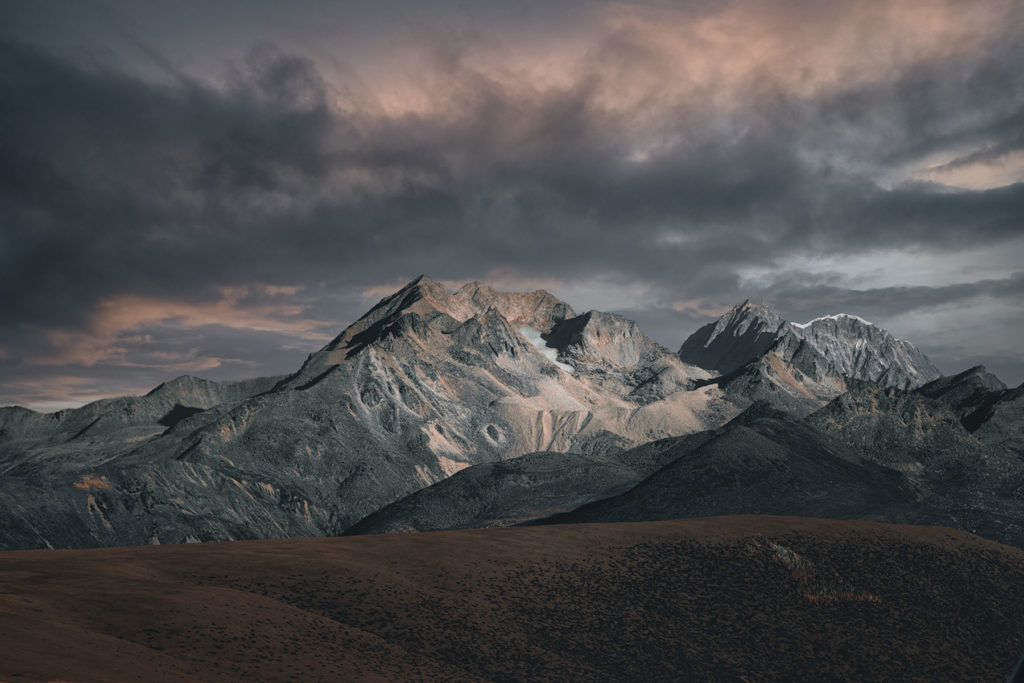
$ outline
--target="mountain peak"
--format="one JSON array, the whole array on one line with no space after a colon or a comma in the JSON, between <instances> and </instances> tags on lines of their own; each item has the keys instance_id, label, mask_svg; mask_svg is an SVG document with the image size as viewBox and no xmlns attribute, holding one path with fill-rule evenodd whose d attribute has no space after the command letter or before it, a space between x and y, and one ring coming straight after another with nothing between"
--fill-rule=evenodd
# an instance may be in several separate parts
<instances>
[{"instance_id":1,"label":"mountain peak","mask_svg":"<svg viewBox=\"0 0 1024 683\"><path fill-rule=\"evenodd\" d=\"M574 310L568 305L544 290L536 290L524 292L501 292L484 283L473 281L464 285L452 295L452 317L467 319L478 313L494 308L513 325L531 327L542 332L548 332L556 322L575 316Z\"/></svg>"},{"instance_id":2,"label":"mountain peak","mask_svg":"<svg viewBox=\"0 0 1024 683\"><path fill-rule=\"evenodd\" d=\"M384 327L406 313L417 313L424 321L429 321L446 314L451 305L451 295L443 284L430 279L424 275L420 275L392 294L383 298L357 321L345 329L342 333L326 346L324 350L331 351L365 345L369 341L377 337Z\"/></svg>"},{"instance_id":3,"label":"mountain peak","mask_svg":"<svg viewBox=\"0 0 1024 683\"><path fill-rule=\"evenodd\" d=\"M913 344L897 339L887 331L855 315L844 313L823 316L802 324L788 323L766 304L748 299L733 308L717 320L702 327L683 343L678 354L682 361L727 374L764 355L777 344L788 339L788 346L794 347L800 341L822 356L835 375L869 380L905 389L919 386L940 376L939 372Z\"/></svg>"},{"instance_id":4,"label":"mountain peak","mask_svg":"<svg viewBox=\"0 0 1024 683\"><path fill-rule=\"evenodd\" d=\"M730 309L730 313L735 314L740 314L749 313L774 315L775 311L768 303L758 300L748 298L742 302L734 306Z\"/></svg>"},{"instance_id":5,"label":"mountain peak","mask_svg":"<svg viewBox=\"0 0 1024 683\"><path fill-rule=\"evenodd\" d=\"M893 336L890 332L855 315L843 313L819 317L804 324L789 324L793 333L813 347L827 359L836 373L845 377L872 381L887 386L909 389L918 387L941 376L939 372L916 346Z\"/></svg>"},{"instance_id":6,"label":"mountain peak","mask_svg":"<svg viewBox=\"0 0 1024 683\"><path fill-rule=\"evenodd\" d=\"M976 365L952 377L958 380L965 380L971 378L977 378L995 390L1005 390L1007 387L996 375L988 371L985 365Z\"/></svg>"},{"instance_id":7,"label":"mountain peak","mask_svg":"<svg viewBox=\"0 0 1024 683\"><path fill-rule=\"evenodd\" d=\"M548 343L559 350L559 354L575 367L584 367L589 365L627 367L649 362L666 351L642 331L637 323L619 315L591 310L578 316L556 323L548 337Z\"/></svg>"},{"instance_id":8,"label":"mountain peak","mask_svg":"<svg viewBox=\"0 0 1024 683\"><path fill-rule=\"evenodd\" d=\"M200 385L207 385L212 383L212 381L190 375L181 375L161 383L146 394L146 396L151 396L178 390L182 388Z\"/></svg>"},{"instance_id":9,"label":"mountain peak","mask_svg":"<svg viewBox=\"0 0 1024 683\"><path fill-rule=\"evenodd\" d=\"M455 293L456 296L465 297L471 297L480 293L488 294L497 292L494 288L487 284L476 280L473 280L462 285Z\"/></svg>"},{"instance_id":10,"label":"mountain peak","mask_svg":"<svg viewBox=\"0 0 1024 683\"><path fill-rule=\"evenodd\" d=\"M685 341L678 353L682 361L726 374L735 370L749 361L766 353L778 339L778 332L786 322L766 304L747 299L731 309L717 320L702 327Z\"/></svg>"},{"instance_id":11,"label":"mountain peak","mask_svg":"<svg viewBox=\"0 0 1024 683\"><path fill-rule=\"evenodd\" d=\"M399 298L404 294L415 293L423 297L432 299L432 303L444 305L450 297L450 294L445 286L441 283L431 279L425 275L420 275L395 293L391 298Z\"/></svg>"},{"instance_id":12,"label":"mountain peak","mask_svg":"<svg viewBox=\"0 0 1024 683\"><path fill-rule=\"evenodd\" d=\"M383 298L358 320L347 328L319 352L313 353L291 382L301 384L321 375L369 346L375 346L384 340L391 346L401 339L418 338L417 344L430 343L426 340L435 333L449 334L474 317L485 323L495 316L503 317L505 324L517 329L529 327L539 333L546 333L558 322L575 315L571 307L543 290L527 292L499 292L489 285L478 281L468 282L453 293L442 283L420 275L390 295Z\"/></svg>"}]
</instances>

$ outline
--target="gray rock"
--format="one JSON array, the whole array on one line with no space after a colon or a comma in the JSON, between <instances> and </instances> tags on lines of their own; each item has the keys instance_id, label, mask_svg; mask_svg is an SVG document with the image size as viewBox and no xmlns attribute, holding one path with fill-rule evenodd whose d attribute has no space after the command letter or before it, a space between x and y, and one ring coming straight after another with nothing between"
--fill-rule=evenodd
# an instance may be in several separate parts
<instances>
[{"instance_id":1,"label":"gray rock","mask_svg":"<svg viewBox=\"0 0 1024 683\"><path fill-rule=\"evenodd\" d=\"M765 354L786 331L786 321L765 304L747 300L732 309L718 320L699 329L684 342L678 353L681 359L688 363L724 374L731 373L752 360Z\"/></svg>"},{"instance_id":2,"label":"gray rock","mask_svg":"<svg viewBox=\"0 0 1024 683\"><path fill-rule=\"evenodd\" d=\"M790 329L828 360L835 372L843 377L870 381L885 387L894 387L904 389L916 388L941 376L939 372L919 349L909 342L895 338L885 330L854 316L841 314L817 319L805 325L790 325Z\"/></svg>"},{"instance_id":3,"label":"gray rock","mask_svg":"<svg viewBox=\"0 0 1024 683\"><path fill-rule=\"evenodd\" d=\"M886 387L915 388L939 377L940 373L914 344L895 338L888 332L857 317L843 314L822 317L805 324L788 323L766 305L746 301L722 316L719 320L700 329L684 342L678 355L684 361L728 376L773 353L819 382L827 373L838 378L872 381Z\"/></svg>"},{"instance_id":4,"label":"gray rock","mask_svg":"<svg viewBox=\"0 0 1024 683\"><path fill-rule=\"evenodd\" d=\"M253 391L219 395L200 381L158 387L150 396L132 400L129 420L117 401L55 417L18 410L5 411L0 511L13 522L0 531L0 547L61 547L338 534L372 512L469 467L543 450L581 453L590 458L613 454L650 440L699 431L723 422L738 410L715 387L693 388L710 374L684 363L649 339L630 320L593 312L580 316L546 292L500 293L474 282L451 294L442 285L421 277L382 301L304 363L295 374L252 386Z\"/></svg>"},{"instance_id":5,"label":"gray rock","mask_svg":"<svg viewBox=\"0 0 1024 683\"><path fill-rule=\"evenodd\" d=\"M621 493L641 480L641 472L611 457L542 451L498 462L475 465L383 508L348 529L347 534L363 534L509 526L573 509L585 503Z\"/></svg>"},{"instance_id":6,"label":"gray rock","mask_svg":"<svg viewBox=\"0 0 1024 683\"><path fill-rule=\"evenodd\" d=\"M849 390L803 420L760 401L718 430L658 442L658 455L665 466L622 494L550 517L540 523L645 521L722 514L785 514L945 525L966 530L1002 542L1024 547L1024 461L981 440L964 428L955 414L944 403L915 392L882 387L869 382L850 380ZM619 457L628 462L629 452Z\"/></svg>"},{"instance_id":7,"label":"gray rock","mask_svg":"<svg viewBox=\"0 0 1024 683\"><path fill-rule=\"evenodd\" d=\"M839 445L810 426L783 413L763 411L764 404L757 404L752 415L743 414L702 442L681 442L674 460L625 493L583 506L575 511L550 517L544 523L615 522L668 519L729 514L778 514L841 518L873 518L887 514L906 515L919 507L914 491L905 485L899 474L874 464L860 462L855 453Z\"/></svg>"},{"instance_id":8,"label":"gray rock","mask_svg":"<svg viewBox=\"0 0 1024 683\"><path fill-rule=\"evenodd\" d=\"M422 276L383 300L288 376L228 384L181 377L141 397L124 397L46 416L19 408L0 409L0 548L73 547L341 534L379 510L378 528L503 524L587 503L671 471L687 478L682 503L659 503L659 514L714 514L744 510L856 515L921 513L921 495L935 498L943 515L958 500L964 511L956 524L962 528L1019 519L1017 470L1006 456L1020 442L1020 391L987 393L985 418L973 432L963 426L962 415L923 395L870 394L876 384L911 385L928 372L915 350L878 329L839 319L797 328L749 301L714 326L702 344L729 373L701 369L659 346L628 319L593 311L580 315L546 292L502 293L476 282L453 292ZM798 418L812 414L835 422L826 429ZM857 444L886 443L889 460ZM957 499L950 482L964 484L971 494ZM925 464L924 474L899 469L918 460ZM815 413L841 394L831 413ZM918 441L901 441L903 433L924 434ZM995 491L989 503L979 502L985 489ZM858 374L873 382L858 389ZM700 466L687 475L686 461ZM928 450L947 448L928 459Z\"/></svg>"}]
</instances>

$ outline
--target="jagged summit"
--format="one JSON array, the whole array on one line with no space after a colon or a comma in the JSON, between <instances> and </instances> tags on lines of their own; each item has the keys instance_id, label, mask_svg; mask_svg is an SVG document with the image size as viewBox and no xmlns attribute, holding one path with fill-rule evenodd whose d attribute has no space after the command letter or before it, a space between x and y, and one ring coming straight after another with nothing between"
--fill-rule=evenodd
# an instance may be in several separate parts
<instances>
[{"instance_id":1,"label":"jagged summit","mask_svg":"<svg viewBox=\"0 0 1024 683\"><path fill-rule=\"evenodd\" d=\"M703 326L684 342L678 353L679 357L685 362L725 374L732 372L753 359L766 353L778 340L780 328L787 323L765 303L754 302L748 299L734 307L716 321Z\"/></svg>"},{"instance_id":2,"label":"jagged summit","mask_svg":"<svg viewBox=\"0 0 1024 683\"><path fill-rule=\"evenodd\" d=\"M368 336L367 332L378 333L389 323L393 322L403 314L415 313L428 321L446 313L451 306L451 295L442 284L420 275L393 294L383 298L356 322L352 324L326 346L324 350L344 349L366 343Z\"/></svg>"},{"instance_id":3,"label":"jagged summit","mask_svg":"<svg viewBox=\"0 0 1024 683\"><path fill-rule=\"evenodd\" d=\"M730 313L757 313L770 316L776 314L771 305L767 302L748 298L730 309Z\"/></svg>"},{"instance_id":4,"label":"jagged summit","mask_svg":"<svg viewBox=\"0 0 1024 683\"><path fill-rule=\"evenodd\" d=\"M395 343L396 339L417 340L416 352L431 348L437 349L445 345L437 335L450 335L470 320L497 314L512 328L528 328L538 333L546 333L558 322L575 315L571 306L543 290L524 292L501 292L479 281L468 282L453 293L442 283L420 275L393 294L382 299L370 310L317 353L312 354L303 367L293 378L291 385L307 383L369 347L382 343ZM491 321L484 321L489 329L496 329Z\"/></svg>"},{"instance_id":5,"label":"jagged summit","mask_svg":"<svg viewBox=\"0 0 1024 683\"><path fill-rule=\"evenodd\" d=\"M674 453L703 449L666 487L655 487L658 496L694 495L708 506L684 508L696 514L731 511L705 483L735 489L737 476L750 477L750 490L731 499L742 512L754 500L785 502L786 494L819 506L837 478L856 475L839 462L827 436L833 425L860 439L847 449L859 463L858 443L920 432L922 446L903 451L898 467L912 467L953 428L965 449L988 447L1003 455L1024 452L1019 427L1024 409L1022 390L1009 391L979 369L926 390L943 394L940 403L897 387L916 384L934 370L912 345L852 316L828 316L798 328L765 305L748 299L686 341L679 355L664 349L627 318L593 310L577 316L569 305L543 290L508 294L474 281L453 290L422 275L384 298L288 377L219 384L186 376L165 383L146 396L111 399L53 416L12 409L0 412L0 513L12 524L0 526L0 548L122 544L283 536L338 535L367 515L463 470L537 452L572 454L557 465L541 455L524 460L498 477L509 494L509 519L532 513L521 505L551 510L543 497L518 497L515 488L548 481L550 491L567 491L579 479L583 497L555 500L556 507L632 482L671 463L666 443L677 437ZM795 422L857 385L857 380L872 381L893 394L858 393L834 405L819 435ZM479 508L466 519L493 519L492 513ZM821 439L822 450L800 445L810 438ZM748 407L746 415L722 431L717 430ZM462 500L499 500L493 496L473 494ZM622 461L616 458L632 447L643 447ZM993 482L978 480L983 491L995 490ZM809 489L789 476L808 476ZM953 476L955 469L940 469L935 476ZM853 494L870 492L857 484Z\"/></svg>"},{"instance_id":6,"label":"jagged summit","mask_svg":"<svg viewBox=\"0 0 1024 683\"><path fill-rule=\"evenodd\" d=\"M918 387L942 375L918 348L909 342L898 339L886 330L853 315L841 314L821 317L801 326L790 325L794 332L812 346L827 359L839 375L905 389Z\"/></svg>"},{"instance_id":7,"label":"jagged summit","mask_svg":"<svg viewBox=\"0 0 1024 683\"><path fill-rule=\"evenodd\" d=\"M575 316L572 307L543 290L524 292L499 292L490 286L476 281L468 283L455 292L451 292L441 283L421 275L391 295L384 298L362 317L326 346L324 350L347 349L368 343L387 326L406 314L416 314L427 324L441 318L445 331L451 331L458 323L462 323L493 308L514 325L527 325L546 332L556 321Z\"/></svg>"},{"instance_id":8,"label":"jagged summit","mask_svg":"<svg viewBox=\"0 0 1024 683\"><path fill-rule=\"evenodd\" d=\"M473 281L462 286L452 297L452 302L457 312L468 318L483 310L494 308L512 324L520 326L529 326L541 331L548 331L555 322L576 316L573 309L566 303L558 299L543 289L525 292L500 292L488 285L477 281Z\"/></svg>"},{"instance_id":9,"label":"jagged summit","mask_svg":"<svg viewBox=\"0 0 1024 683\"><path fill-rule=\"evenodd\" d=\"M641 330L638 324L621 316L592 310L578 316L560 321L554 325L547 337L548 344L559 350L559 359L576 367L592 365L607 365L619 367L629 367L651 362L658 357L670 353Z\"/></svg>"},{"instance_id":10,"label":"jagged summit","mask_svg":"<svg viewBox=\"0 0 1024 683\"><path fill-rule=\"evenodd\" d=\"M679 356L683 361L727 375L775 350L783 363L794 364L796 358L803 358L803 370L814 368L809 374L821 379L821 366L825 365L834 376L868 380L900 388L918 387L940 376L939 372L914 344L896 338L887 331L855 315L845 313L823 316L805 323L789 323L767 305L747 299L733 308L716 321L699 329L680 347Z\"/></svg>"}]
</instances>

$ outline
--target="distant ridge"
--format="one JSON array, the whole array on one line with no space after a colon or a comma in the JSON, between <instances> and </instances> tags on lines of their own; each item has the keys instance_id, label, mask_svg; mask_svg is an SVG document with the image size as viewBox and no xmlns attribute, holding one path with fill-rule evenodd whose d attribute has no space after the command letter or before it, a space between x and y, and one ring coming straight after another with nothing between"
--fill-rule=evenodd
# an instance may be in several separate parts
<instances>
[{"instance_id":1,"label":"distant ridge","mask_svg":"<svg viewBox=\"0 0 1024 683\"><path fill-rule=\"evenodd\" d=\"M887 331L857 316L845 313L823 316L805 323L789 323L767 305L747 300L732 309L716 321L701 328L683 343L678 354L683 361L726 375L765 355L773 348L788 347L795 351L801 341L820 356L823 362L835 375L845 378L874 381L882 385L907 389L921 386L941 375L922 352L910 343L896 338Z\"/></svg>"},{"instance_id":2,"label":"distant ridge","mask_svg":"<svg viewBox=\"0 0 1024 683\"><path fill-rule=\"evenodd\" d=\"M347 531L513 524L633 494L640 486L658 492L660 508L680 515L769 511L943 521L1016 542L1024 517L1021 495L1021 390L1009 390L980 371L945 380L913 345L855 317L836 314L794 327L763 303L745 301L686 340L677 354L656 343L632 320L599 311L577 312L547 291L503 292L475 281L453 291L423 275L385 297L288 376L229 383L183 377L163 384L144 396L113 399L50 415L14 408L0 411L0 548L73 547L336 535ZM651 483L671 470L683 478L669 487ZM933 380L919 393L907 390Z\"/></svg>"}]
</instances>

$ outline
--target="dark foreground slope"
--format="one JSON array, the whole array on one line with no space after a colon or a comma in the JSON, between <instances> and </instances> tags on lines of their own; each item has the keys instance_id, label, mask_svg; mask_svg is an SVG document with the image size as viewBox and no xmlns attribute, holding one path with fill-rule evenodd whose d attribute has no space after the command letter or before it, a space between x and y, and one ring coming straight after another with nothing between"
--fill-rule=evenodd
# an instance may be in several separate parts
<instances>
[{"instance_id":1,"label":"dark foreground slope","mask_svg":"<svg viewBox=\"0 0 1024 683\"><path fill-rule=\"evenodd\" d=\"M25 551L0 554L0 680L357 680L361 679L736 680L1003 680L1024 647L1024 552L952 530L793 518L729 517L639 524L559 526L326 539L283 540L72 551Z\"/></svg>"},{"instance_id":2,"label":"dark foreground slope","mask_svg":"<svg viewBox=\"0 0 1024 683\"><path fill-rule=\"evenodd\" d=\"M613 456L589 455L571 453L539 452L503 461L472 466L377 511L347 530L346 535L511 526L521 522L572 510L587 503L619 494L634 486L644 475L643 471L623 464Z\"/></svg>"},{"instance_id":3,"label":"dark foreground slope","mask_svg":"<svg viewBox=\"0 0 1024 683\"><path fill-rule=\"evenodd\" d=\"M773 410L760 416L756 407L714 432L712 437L691 450L684 447L676 459L628 491L608 499L596 501L571 512L557 514L539 523L624 522L649 521L726 514L796 515L848 519L862 518L894 522L922 522L911 514L931 510L899 473L859 459L849 448L799 420Z\"/></svg>"},{"instance_id":4,"label":"dark foreground slope","mask_svg":"<svg viewBox=\"0 0 1024 683\"><path fill-rule=\"evenodd\" d=\"M802 420L759 402L721 428L708 432L655 442L666 465L621 494L528 523L639 522L729 514L773 514L950 526L1024 548L1024 463L1012 453L984 443L966 430L946 405L917 393L851 380L849 390ZM648 446L619 455L625 460Z\"/></svg>"}]
</instances>

